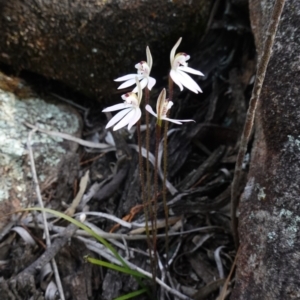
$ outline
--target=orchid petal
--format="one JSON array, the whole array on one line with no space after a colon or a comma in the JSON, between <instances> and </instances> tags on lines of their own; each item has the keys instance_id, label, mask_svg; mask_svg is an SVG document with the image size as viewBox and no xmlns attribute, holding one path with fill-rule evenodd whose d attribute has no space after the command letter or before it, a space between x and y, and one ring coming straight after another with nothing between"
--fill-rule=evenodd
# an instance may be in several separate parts
<instances>
[{"instance_id":1,"label":"orchid petal","mask_svg":"<svg viewBox=\"0 0 300 300\"><path fill-rule=\"evenodd\" d=\"M147 86L148 80L148 78L144 78L140 81L141 89L143 89Z\"/></svg>"},{"instance_id":2,"label":"orchid petal","mask_svg":"<svg viewBox=\"0 0 300 300\"><path fill-rule=\"evenodd\" d=\"M167 121L180 125L182 125L182 123L181 122L177 120L164 117L161 119Z\"/></svg>"},{"instance_id":3,"label":"orchid petal","mask_svg":"<svg viewBox=\"0 0 300 300\"><path fill-rule=\"evenodd\" d=\"M156 108L156 112L160 119L162 116L165 104L166 98L166 89L164 88L159 95L157 101Z\"/></svg>"},{"instance_id":4,"label":"orchid petal","mask_svg":"<svg viewBox=\"0 0 300 300\"><path fill-rule=\"evenodd\" d=\"M136 86L132 91L133 93L137 93L138 91L138 87Z\"/></svg>"},{"instance_id":5,"label":"orchid petal","mask_svg":"<svg viewBox=\"0 0 300 300\"><path fill-rule=\"evenodd\" d=\"M130 121L134 115L135 113L135 109L132 109L128 114L123 117L123 119L121 119L119 123L113 127L113 131L115 131L127 125Z\"/></svg>"},{"instance_id":6,"label":"orchid petal","mask_svg":"<svg viewBox=\"0 0 300 300\"><path fill-rule=\"evenodd\" d=\"M125 115L130 113L131 110L132 112L132 108L127 108L129 109L125 109L116 114L108 123L105 128L108 128L114 125L122 119Z\"/></svg>"},{"instance_id":7,"label":"orchid petal","mask_svg":"<svg viewBox=\"0 0 300 300\"><path fill-rule=\"evenodd\" d=\"M141 111L139 107L135 109L135 113L131 120L130 121L128 125L128 130L130 130L132 126L136 124L137 122L141 117Z\"/></svg>"},{"instance_id":8,"label":"orchid petal","mask_svg":"<svg viewBox=\"0 0 300 300\"><path fill-rule=\"evenodd\" d=\"M182 122L195 122L194 120L190 119L182 120L176 119L172 119L164 117L161 119L165 120L181 125L182 125Z\"/></svg>"},{"instance_id":9,"label":"orchid petal","mask_svg":"<svg viewBox=\"0 0 300 300\"><path fill-rule=\"evenodd\" d=\"M198 84L188 75L182 71L178 69L177 74L182 85L189 89L195 93L202 92L202 91Z\"/></svg>"},{"instance_id":10,"label":"orchid petal","mask_svg":"<svg viewBox=\"0 0 300 300\"><path fill-rule=\"evenodd\" d=\"M138 105L140 105L142 98L142 94L143 96L141 85L139 81L138 82L138 77L136 77L136 83L138 90L138 97L137 95L138 99Z\"/></svg>"},{"instance_id":11,"label":"orchid petal","mask_svg":"<svg viewBox=\"0 0 300 300\"><path fill-rule=\"evenodd\" d=\"M133 105L126 103L120 103L115 105L114 105L106 108L101 111L104 112L108 112L124 109L133 107L131 106Z\"/></svg>"},{"instance_id":12,"label":"orchid petal","mask_svg":"<svg viewBox=\"0 0 300 300\"><path fill-rule=\"evenodd\" d=\"M149 69L149 74L152 68L153 62L153 61L151 53L149 48L147 45L146 49L147 63L149 67L150 71Z\"/></svg>"},{"instance_id":13,"label":"orchid petal","mask_svg":"<svg viewBox=\"0 0 300 300\"><path fill-rule=\"evenodd\" d=\"M155 84L156 82L156 80L154 78L150 77L148 77L148 86L147 86L149 90L151 90Z\"/></svg>"},{"instance_id":14,"label":"orchid petal","mask_svg":"<svg viewBox=\"0 0 300 300\"><path fill-rule=\"evenodd\" d=\"M126 88L134 84L135 84L135 77L126 81L117 88L120 89Z\"/></svg>"},{"instance_id":15,"label":"orchid petal","mask_svg":"<svg viewBox=\"0 0 300 300\"><path fill-rule=\"evenodd\" d=\"M147 78L144 78L140 81L141 89L144 89L147 84L148 80ZM136 86L132 91L133 93L137 93L138 91L138 86Z\"/></svg>"},{"instance_id":16,"label":"orchid petal","mask_svg":"<svg viewBox=\"0 0 300 300\"><path fill-rule=\"evenodd\" d=\"M181 79L177 72L175 70L171 70L170 73L170 75L175 84L177 84L182 92L183 88L183 87L181 83Z\"/></svg>"},{"instance_id":17,"label":"orchid petal","mask_svg":"<svg viewBox=\"0 0 300 300\"><path fill-rule=\"evenodd\" d=\"M172 49L170 53L170 60L171 66L172 68L172 64L175 56L175 53L182 40L182 37L179 38L179 39Z\"/></svg>"},{"instance_id":18,"label":"orchid petal","mask_svg":"<svg viewBox=\"0 0 300 300\"><path fill-rule=\"evenodd\" d=\"M197 75L202 76L203 76L205 75L201 72L192 68L185 66L179 66L178 69L182 71Z\"/></svg>"},{"instance_id":19,"label":"orchid petal","mask_svg":"<svg viewBox=\"0 0 300 300\"><path fill-rule=\"evenodd\" d=\"M157 114L154 112L151 106L147 104L145 108L148 112L157 118Z\"/></svg>"},{"instance_id":20,"label":"orchid petal","mask_svg":"<svg viewBox=\"0 0 300 300\"><path fill-rule=\"evenodd\" d=\"M171 101L169 101L167 105L167 110L170 110L174 103Z\"/></svg>"},{"instance_id":21,"label":"orchid petal","mask_svg":"<svg viewBox=\"0 0 300 300\"><path fill-rule=\"evenodd\" d=\"M135 67L137 69L141 71L142 71L142 62L140 62L136 64ZM136 75L136 74L135 73L135 75Z\"/></svg>"},{"instance_id":22,"label":"orchid petal","mask_svg":"<svg viewBox=\"0 0 300 300\"><path fill-rule=\"evenodd\" d=\"M171 67L176 70L181 64L183 66L186 67L188 66L188 63L185 61L189 60L190 56L183 52L179 52L181 53L177 53L175 56Z\"/></svg>"},{"instance_id":23,"label":"orchid petal","mask_svg":"<svg viewBox=\"0 0 300 300\"><path fill-rule=\"evenodd\" d=\"M138 74L127 74L129 75L125 75L116 79L113 80L117 82L123 81L126 81L130 79L134 79L137 75Z\"/></svg>"}]
</instances>

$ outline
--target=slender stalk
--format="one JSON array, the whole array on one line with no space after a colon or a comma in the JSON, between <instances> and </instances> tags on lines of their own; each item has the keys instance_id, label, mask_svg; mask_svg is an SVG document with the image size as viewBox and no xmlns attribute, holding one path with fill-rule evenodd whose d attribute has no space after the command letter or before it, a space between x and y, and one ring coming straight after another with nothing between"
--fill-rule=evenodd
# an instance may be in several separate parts
<instances>
[{"instance_id":1,"label":"slender stalk","mask_svg":"<svg viewBox=\"0 0 300 300\"><path fill-rule=\"evenodd\" d=\"M146 109L145 111L146 117L146 141L147 159L146 163L147 181L147 185L148 201L150 198L150 166L149 162L150 140L150 130L149 117L149 113ZM146 86L145 91L145 101L146 105L149 105L149 90Z\"/></svg>"},{"instance_id":2,"label":"slender stalk","mask_svg":"<svg viewBox=\"0 0 300 300\"><path fill-rule=\"evenodd\" d=\"M145 190L144 177L143 161L142 152L141 132L140 128L141 122L140 119L137 124L137 133L139 152L139 169L141 186L142 198L143 205L145 217L145 226L149 251L149 255L151 264L151 268L152 274L155 274L155 270L156 266L155 260L153 258L152 251L153 245L151 245L151 241L150 236L148 224L149 218L148 216L149 204L146 200Z\"/></svg>"},{"instance_id":3,"label":"slender stalk","mask_svg":"<svg viewBox=\"0 0 300 300\"><path fill-rule=\"evenodd\" d=\"M166 222L165 233L166 235L165 244L166 262L168 262L169 243L168 234L168 209L166 195L167 191L166 188L167 168L167 138L168 126L169 122L165 120L164 125L164 136L163 155L163 175L164 173L163 180L163 202L165 217Z\"/></svg>"},{"instance_id":4,"label":"slender stalk","mask_svg":"<svg viewBox=\"0 0 300 300\"><path fill-rule=\"evenodd\" d=\"M152 230L153 240L153 245L154 255L155 267L156 268L156 261L157 261L156 253L157 239L157 210L158 204L157 206L158 188L158 156L159 146L161 135L161 126L158 124L156 124L156 136L155 155L154 175L154 208L153 213L154 211L153 218L153 226ZM156 274L156 269L155 268L155 271Z\"/></svg>"},{"instance_id":5,"label":"slender stalk","mask_svg":"<svg viewBox=\"0 0 300 300\"><path fill-rule=\"evenodd\" d=\"M173 97L173 86L174 86L172 78L169 76L169 83L168 81L169 87L169 101L172 101Z\"/></svg>"},{"instance_id":6,"label":"slender stalk","mask_svg":"<svg viewBox=\"0 0 300 300\"><path fill-rule=\"evenodd\" d=\"M144 210L146 226L145 226L147 237L149 249L149 253L151 264L151 269L153 276L154 282L154 286L156 285L155 281L156 273L156 257L154 249L155 249L153 243L151 246L151 242L148 222L150 213L150 216L152 228L154 228L154 214L151 202L151 184L150 163L149 159L150 143L150 129L149 112L145 109L146 121L146 176L146 193L145 197ZM149 104L150 92L146 86L145 91L145 101L146 105Z\"/></svg>"},{"instance_id":7,"label":"slender stalk","mask_svg":"<svg viewBox=\"0 0 300 300\"><path fill-rule=\"evenodd\" d=\"M238 153L232 185L231 192L231 218L233 234L236 246L238 248L239 244L238 227L238 221L236 215L239 199L239 189L241 178L243 160L247 150L247 146L252 132L256 109L259 100L268 64L270 59L277 30L283 9L286 0L276 0L270 20L261 57L259 61L254 85L247 113L243 131L241 138L239 151Z\"/></svg>"},{"instance_id":8,"label":"slender stalk","mask_svg":"<svg viewBox=\"0 0 300 300\"><path fill-rule=\"evenodd\" d=\"M145 212L146 230L148 233L148 214L150 210L150 217L152 221L153 219L153 212L151 202L151 180L149 156L150 146L150 128L149 113L146 109L145 111L146 119L146 152L147 150L146 159L146 172L147 188L147 192L146 196L147 200L147 205L144 207L148 208L146 213L146 209ZM149 104L149 96L150 92L148 88L146 86L145 91L145 101L146 105Z\"/></svg>"},{"instance_id":9,"label":"slender stalk","mask_svg":"<svg viewBox=\"0 0 300 300\"><path fill-rule=\"evenodd\" d=\"M166 222L165 233L166 237L165 242L165 244L166 262L168 263L169 244L168 233L168 209L166 196L167 196L166 182L167 174L167 140L168 126L169 122L165 120L164 125L164 135L163 156L163 175L164 173L163 180L163 202L165 217ZM173 81L169 75L169 101L172 101L173 95ZM168 264L165 265L168 267Z\"/></svg>"}]
</instances>

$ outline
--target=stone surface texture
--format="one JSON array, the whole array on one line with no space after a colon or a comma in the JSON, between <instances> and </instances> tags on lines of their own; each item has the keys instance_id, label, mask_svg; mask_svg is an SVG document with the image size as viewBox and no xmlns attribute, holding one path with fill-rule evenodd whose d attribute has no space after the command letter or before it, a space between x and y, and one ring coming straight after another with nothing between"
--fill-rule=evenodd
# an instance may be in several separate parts
<instances>
[{"instance_id":1,"label":"stone surface texture","mask_svg":"<svg viewBox=\"0 0 300 300\"><path fill-rule=\"evenodd\" d=\"M299 25L300 15L300 2L296 0L291 0L286 2L276 38L257 110L255 132L255 139L251 156L250 169L247 183L241 198L239 223L240 245L235 286L231 299L249 300L278 299L300 299L299 273L300 253L300 203L299 199L300 175L300 93L299 85L300 79L300 29ZM261 55L262 47L269 17L275 0L266 0L262 1L250 0L250 6L252 27L257 45L258 55Z\"/></svg>"},{"instance_id":2,"label":"stone surface texture","mask_svg":"<svg viewBox=\"0 0 300 300\"><path fill-rule=\"evenodd\" d=\"M81 120L79 115L69 107L62 105L58 105L34 96L24 99L20 99L13 93L0 89L0 199L0 228L10 218L9 214L17 209L36 202L35 188L32 180L32 176L28 154L27 144L28 134L31 129L25 126L24 121L42 128L54 131L58 131L78 136L81 131ZM32 135L31 146L33 151L37 172L39 182L42 188L44 183L50 182L55 180L64 167L61 162L71 153L74 153L78 147L75 143L62 140L61 138L50 136L43 133L37 132Z\"/></svg>"},{"instance_id":3,"label":"stone surface texture","mask_svg":"<svg viewBox=\"0 0 300 300\"><path fill-rule=\"evenodd\" d=\"M145 48L149 45L154 57L154 67L163 67L163 75L167 74L169 67L169 52L180 36L183 36L184 43L190 49L199 39L204 31L211 7L211 2L206 0L142 0L88 0L80 1L58 0L46 1L0 0L0 61L12 66L18 71L25 69L43 75L48 78L59 80L71 87L87 95L100 99L115 91L117 85L113 83L113 79L129 73L136 73L134 65L142 60L146 60Z\"/></svg>"}]
</instances>

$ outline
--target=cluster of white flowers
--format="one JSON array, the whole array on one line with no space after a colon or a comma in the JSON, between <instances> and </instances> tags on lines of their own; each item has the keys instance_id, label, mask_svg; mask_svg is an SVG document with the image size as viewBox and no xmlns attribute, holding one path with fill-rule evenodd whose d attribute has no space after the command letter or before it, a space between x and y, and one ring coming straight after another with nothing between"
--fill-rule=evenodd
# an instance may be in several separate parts
<instances>
[{"instance_id":1,"label":"cluster of white flowers","mask_svg":"<svg viewBox=\"0 0 300 300\"><path fill-rule=\"evenodd\" d=\"M153 62L149 46L146 50L147 61L142 61L136 64L137 74L129 74L115 79L115 81L120 82L125 81L117 89L123 89L136 84L136 87L132 91L121 96L124 101L124 103L114 105L104 109L103 112L108 112L121 110L110 120L106 126L108 128L113 126L114 131L124 127L128 125L128 131L140 118L142 113L141 112L140 106L142 98L142 88L143 90L146 86L150 92L156 82L155 78L150 77L150 74ZM174 83L177 84L182 92L184 86L195 93L202 92L202 91L198 84L186 73L190 73L195 75L204 76L201 72L189 67L187 62L191 57L185 53L180 52L175 55L177 49L181 42L182 38L180 38L171 50L170 57L171 69L169 74ZM150 105L146 105L146 110L158 119L159 123L163 120L172 122L180 125L184 122L190 122L194 120L177 120L168 118L167 115L168 110L172 107L173 103L166 98L166 91L164 88L157 99L156 114Z\"/></svg>"}]
</instances>

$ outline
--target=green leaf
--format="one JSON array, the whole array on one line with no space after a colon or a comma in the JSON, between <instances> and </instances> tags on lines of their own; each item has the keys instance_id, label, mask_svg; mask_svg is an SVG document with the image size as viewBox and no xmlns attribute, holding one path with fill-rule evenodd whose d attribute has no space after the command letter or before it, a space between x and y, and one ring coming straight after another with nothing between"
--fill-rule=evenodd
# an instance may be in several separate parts
<instances>
[{"instance_id":1,"label":"green leaf","mask_svg":"<svg viewBox=\"0 0 300 300\"><path fill-rule=\"evenodd\" d=\"M118 253L105 239L98 235L88 227L79 221L65 214L51 209L45 208L34 207L32 208L27 208L23 210L26 211L42 211L50 213L60 218L62 218L75 225L82 229L88 233L100 242L113 253L116 258L122 263L125 268L130 269L122 258Z\"/></svg>"},{"instance_id":2,"label":"green leaf","mask_svg":"<svg viewBox=\"0 0 300 300\"><path fill-rule=\"evenodd\" d=\"M31 207L33 208L27 208L20 211L42 211L50 213L60 218L62 218L82 229L88 233L101 243L112 252L115 257L121 262L125 269L129 272L134 272L130 268L118 253L105 239L98 235L92 230L84 224L69 216L65 214L51 209L45 208L35 207ZM144 286L140 280L141 274L138 275L140 276L133 275L141 286L144 287Z\"/></svg>"},{"instance_id":3,"label":"green leaf","mask_svg":"<svg viewBox=\"0 0 300 300\"><path fill-rule=\"evenodd\" d=\"M107 262L93 258L89 257L85 257L86 260L91 263L97 265L103 266L117 271L121 272L137 277L145 278L147 277L137 271L133 270L129 270L117 265Z\"/></svg>"},{"instance_id":4,"label":"green leaf","mask_svg":"<svg viewBox=\"0 0 300 300\"><path fill-rule=\"evenodd\" d=\"M147 292L149 291L145 288L137 291L135 291L130 293L119 297L114 299L115 300L122 300L131 299Z\"/></svg>"}]
</instances>

